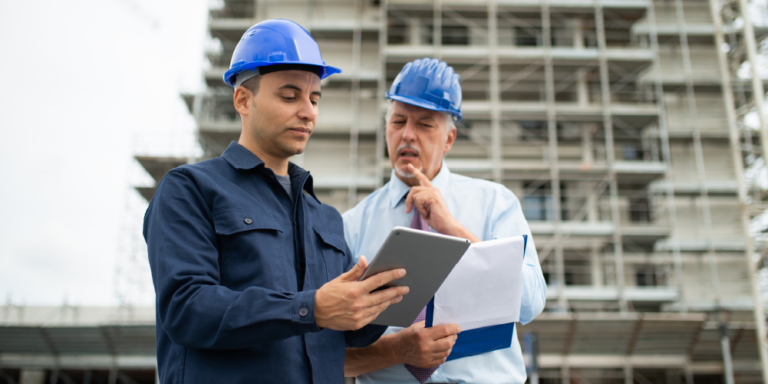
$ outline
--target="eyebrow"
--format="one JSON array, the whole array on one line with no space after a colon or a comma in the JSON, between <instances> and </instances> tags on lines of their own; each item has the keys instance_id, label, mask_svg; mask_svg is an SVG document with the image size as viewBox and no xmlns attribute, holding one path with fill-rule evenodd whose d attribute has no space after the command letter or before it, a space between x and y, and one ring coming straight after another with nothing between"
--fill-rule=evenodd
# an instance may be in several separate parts
<instances>
[{"instance_id":1,"label":"eyebrow","mask_svg":"<svg viewBox=\"0 0 768 384\"><path fill-rule=\"evenodd\" d=\"M426 121L431 122L436 120L436 118L430 115L423 115L419 116L416 116L416 121ZM408 116L404 114L394 113L393 112L392 117L405 118L409 117Z\"/></svg>"},{"instance_id":2,"label":"eyebrow","mask_svg":"<svg viewBox=\"0 0 768 384\"><path fill-rule=\"evenodd\" d=\"M293 84L289 84L286 84L278 88L279 89L290 89L295 90L299 92L302 92L302 89L299 87ZM319 91L315 91L310 94L315 95L316 95L319 97L321 97L321 92Z\"/></svg>"}]
</instances>

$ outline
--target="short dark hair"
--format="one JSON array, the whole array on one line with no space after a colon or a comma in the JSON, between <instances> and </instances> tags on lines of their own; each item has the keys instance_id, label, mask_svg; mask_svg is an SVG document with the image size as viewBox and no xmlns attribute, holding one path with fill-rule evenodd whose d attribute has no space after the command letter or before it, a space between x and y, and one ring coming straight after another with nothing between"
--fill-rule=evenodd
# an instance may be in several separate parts
<instances>
[{"instance_id":1,"label":"short dark hair","mask_svg":"<svg viewBox=\"0 0 768 384\"><path fill-rule=\"evenodd\" d=\"M244 87L247 89L253 94L255 95L259 90L260 82L262 75L257 75L247 80L240 85Z\"/></svg>"}]
</instances>

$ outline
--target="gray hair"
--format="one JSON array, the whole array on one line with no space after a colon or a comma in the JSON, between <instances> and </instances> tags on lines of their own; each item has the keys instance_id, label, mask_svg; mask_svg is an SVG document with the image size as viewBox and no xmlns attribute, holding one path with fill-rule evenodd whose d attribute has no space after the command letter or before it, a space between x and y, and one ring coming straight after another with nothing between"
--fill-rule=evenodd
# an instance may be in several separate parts
<instances>
[{"instance_id":1,"label":"gray hair","mask_svg":"<svg viewBox=\"0 0 768 384\"><path fill-rule=\"evenodd\" d=\"M445 124L446 132L450 132L452 129L456 129L455 123L453 119L453 114L446 112L440 112L445 118ZM390 121L393 114L393 105L395 100L388 99L388 104L385 119L386 124L388 125Z\"/></svg>"}]
</instances>

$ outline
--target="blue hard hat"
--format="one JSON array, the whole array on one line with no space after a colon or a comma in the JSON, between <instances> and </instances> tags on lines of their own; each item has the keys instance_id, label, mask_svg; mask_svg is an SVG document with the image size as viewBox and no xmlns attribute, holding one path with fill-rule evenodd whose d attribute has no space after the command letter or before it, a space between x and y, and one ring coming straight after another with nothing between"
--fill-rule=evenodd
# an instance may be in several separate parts
<instances>
[{"instance_id":1,"label":"blue hard hat","mask_svg":"<svg viewBox=\"0 0 768 384\"><path fill-rule=\"evenodd\" d=\"M315 66L320 68L321 80L332 74L340 73L341 69L326 65L322 58L319 47L310 34L302 27L293 21L282 19L273 19L264 21L252 26L245 32L235 48L231 61L230 69L224 75L224 82L230 86L234 86L236 75L240 72L270 65L287 64Z\"/></svg>"},{"instance_id":2,"label":"blue hard hat","mask_svg":"<svg viewBox=\"0 0 768 384\"><path fill-rule=\"evenodd\" d=\"M452 113L454 121L460 121L462 117L461 109L462 95L459 75L454 73L454 69L438 59L423 58L407 63L395 79L390 89L386 94L387 98L406 103L430 110Z\"/></svg>"}]
</instances>

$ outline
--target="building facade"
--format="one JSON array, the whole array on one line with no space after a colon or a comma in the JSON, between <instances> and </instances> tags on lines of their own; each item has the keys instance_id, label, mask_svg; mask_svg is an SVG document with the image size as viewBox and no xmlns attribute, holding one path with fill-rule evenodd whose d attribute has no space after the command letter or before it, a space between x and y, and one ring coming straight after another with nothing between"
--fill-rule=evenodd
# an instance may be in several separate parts
<instances>
[{"instance_id":1,"label":"building facade","mask_svg":"<svg viewBox=\"0 0 768 384\"><path fill-rule=\"evenodd\" d=\"M182 96L199 124L198 136L204 155L195 161L218 156L240 133L240 120L232 105L232 90L221 81L237 42L248 27L267 18L288 18L304 26L319 43L325 61L345 71L324 80L319 122L305 152L292 160L312 172L318 198L343 212L389 180L391 171L383 136L384 93L404 64L419 57L438 57L454 67L462 79L464 119L458 124L458 140L445 160L451 171L504 184L519 197L533 233L548 287L547 309L537 320L519 329L520 337L534 333L538 338L537 381L551 383L751 383L768 382L765 321L756 285L759 246L748 232L751 218L765 210L763 194L745 182L745 169L768 150L766 120L757 110L760 129L748 128L743 118L764 102L764 84L744 63L754 63L757 49L768 31L750 24L747 0L222 0L210 12L209 31L216 44L206 53L211 65L204 75L208 88L201 94ZM189 162L186 158L136 157L157 182L171 167ZM0 367L7 366L7 348L0 338ZM139 189L150 200L155 188Z\"/></svg>"},{"instance_id":2,"label":"building facade","mask_svg":"<svg viewBox=\"0 0 768 384\"><path fill-rule=\"evenodd\" d=\"M210 34L220 45L207 53L212 67L204 74L209 89L202 95L189 96L206 159L218 155L239 135L240 123L231 103L231 90L220 81L242 32L260 20L285 17L301 24L315 37L327 62L345 71L324 81L320 120L305 153L293 160L313 172L318 198L343 212L389 180L390 172L383 135L384 93L406 61L427 56L440 58L453 66L462 77L464 119L459 124L457 141L445 161L452 171L503 183L520 198L534 235L549 288L546 314L520 330L539 335L539 380L551 382L656 382L677 381L716 382L732 376L738 382L761 382L765 351L757 347L759 337L765 342L765 323L755 289L754 245L747 226L753 215L763 210L744 180L744 168L762 154L762 132L744 126L744 117L754 105L762 105L764 83L737 74L767 32L746 23L741 10L747 2L704 0L649 0L399 1L225 1L211 13Z\"/></svg>"},{"instance_id":3,"label":"building facade","mask_svg":"<svg viewBox=\"0 0 768 384\"><path fill-rule=\"evenodd\" d=\"M199 124L199 138L206 157L218 156L239 135L240 123L231 103L231 90L220 81L242 32L257 21L285 17L301 24L318 40L325 61L345 71L324 81L320 120L305 153L293 160L313 172L318 198L343 212L388 180L391 171L383 137L384 93L406 61L427 56L442 58L462 76L464 119L458 124L458 139L445 161L452 171L504 184L520 198L532 229L549 289L546 313L520 331L538 334L540 381L615 382L717 381L729 376L740 382L760 382L765 360L765 323L755 286L755 248L748 227L753 215L762 211L759 195L744 182L744 168L763 154L762 131L745 127L744 116L756 105L762 105L764 85L757 77L736 75L746 62L754 61L755 47L767 33L744 18L747 1L683 0L353 1L225 1L211 13L210 33L221 45L207 54L212 66L205 74L208 90L189 102Z\"/></svg>"}]
</instances>

